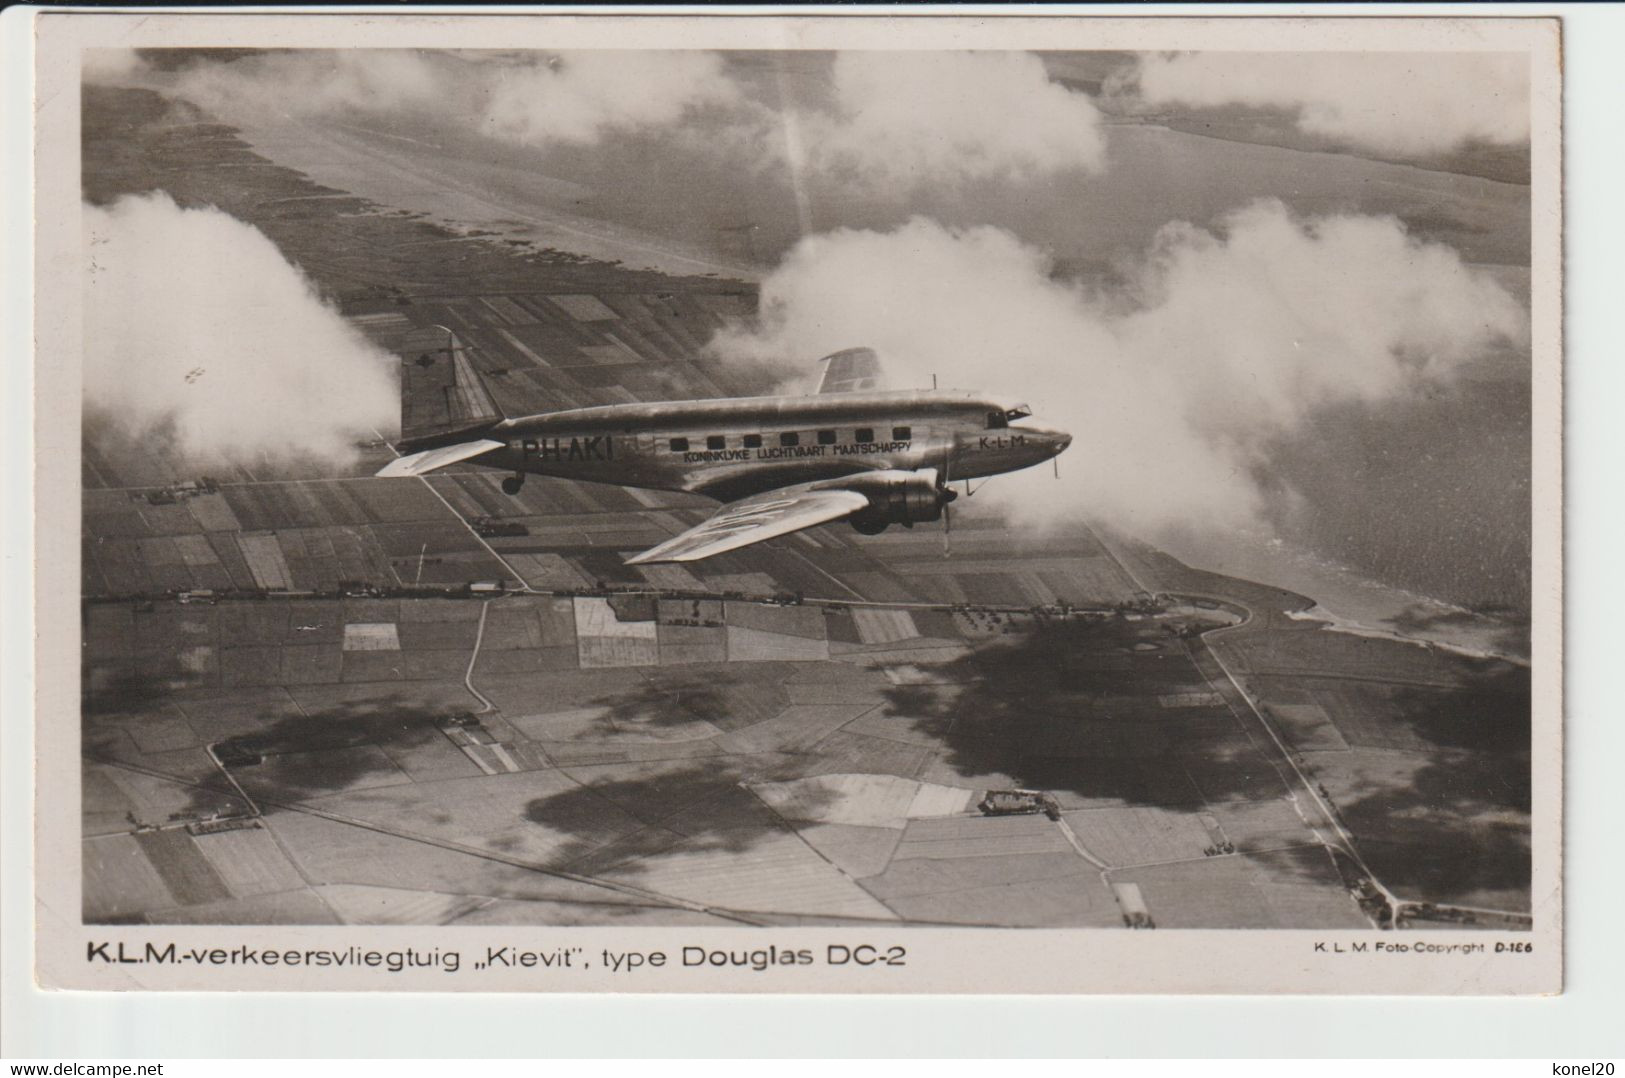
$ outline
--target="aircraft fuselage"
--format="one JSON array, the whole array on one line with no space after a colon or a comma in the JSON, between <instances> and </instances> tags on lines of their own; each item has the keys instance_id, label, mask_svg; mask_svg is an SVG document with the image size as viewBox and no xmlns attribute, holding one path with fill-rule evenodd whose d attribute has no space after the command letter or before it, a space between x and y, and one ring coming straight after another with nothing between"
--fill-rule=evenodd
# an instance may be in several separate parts
<instances>
[{"instance_id":1,"label":"aircraft fuselage","mask_svg":"<svg viewBox=\"0 0 1625 1078\"><path fill-rule=\"evenodd\" d=\"M942 480L974 479L1021 469L1053 458L1070 444L1070 435L1031 418L1025 409L1010 402L958 392L934 390L744 398L599 406L503 420L481 431L479 436L507 444L472 459L473 463L504 470L651 489L694 492L727 501L801 482L844 477L868 471L936 469ZM430 439L403 449L428 448Z\"/></svg>"}]
</instances>

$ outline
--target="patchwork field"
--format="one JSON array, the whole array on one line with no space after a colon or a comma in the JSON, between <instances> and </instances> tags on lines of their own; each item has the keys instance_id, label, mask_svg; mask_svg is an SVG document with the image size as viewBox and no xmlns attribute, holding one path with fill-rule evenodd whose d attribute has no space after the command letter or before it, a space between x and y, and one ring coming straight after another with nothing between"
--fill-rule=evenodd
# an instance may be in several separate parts
<instances>
[{"instance_id":1,"label":"patchwork field","mask_svg":"<svg viewBox=\"0 0 1625 1078\"><path fill-rule=\"evenodd\" d=\"M1366 924L1348 873L1316 836L1328 821L1300 800L1293 765L1326 797L1372 871L1403 900L1517 911L1527 900L1517 855L1527 856L1527 805L1516 800L1517 744L1465 743L1482 717L1512 714L1505 685L1449 689L1450 660L1421 688L1274 673L1242 678L1293 752L1283 758L1205 666L1183 615L1069 618L628 596L511 595L493 599L287 599L86 605L86 915L93 919L367 919L372 903L331 903L331 888L391 887L375 917L454 920L494 902L539 902L574 923L685 911L684 916L822 921L869 917L971 924L1119 924L1141 906L1155 925L1307 927ZM1055 799L1059 816L985 817L974 807L988 789L1042 789ZM1451 800L1415 810L1431 769L1449 774ZM311 823L322 819L325 854L307 863L296 837ZM488 862L427 887L446 858ZM1290 632L1322 634L1304 622L1278 619Z\"/></svg>"},{"instance_id":2,"label":"patchwork field","mask_svg":"<svg viewBox=\"0 0 1625 1078\"><path fill-rule=\"evenodd\" d=\"M186 459L164 440L133 441L88 416L83 474L83 701L85 918L91 922L481 924L888 922L1030 926L1355 927L1431 916L1420 904L1467 907L1516 925L1528 910L1528 670L1339 633L1291 616L1311 601L1262 585L1200 573L1080 522L1061 535L1021 535L976 502L956 511L953 557L930 526L865 538L833 526L685 566L627 566L624 559L702 520L710 503L690 497L538 479L510 498L490 473L450 472L424 480L370 478L388 457L387 431L358 448L350 475L311 462ZM379 345L409 357L437 323L453 327L484 375L515 410L761 389L708 364L701 346L715 329L756 306L752 287L713 277L665 277L456 232L335 192L252 154L231 132L145 93L87 90L86 190L93 200L162 185L184 203L212 203L265 231ZM977 808L989 789L1037 792L1051 811L998 817Z\"/></svg>"}]
</instances>

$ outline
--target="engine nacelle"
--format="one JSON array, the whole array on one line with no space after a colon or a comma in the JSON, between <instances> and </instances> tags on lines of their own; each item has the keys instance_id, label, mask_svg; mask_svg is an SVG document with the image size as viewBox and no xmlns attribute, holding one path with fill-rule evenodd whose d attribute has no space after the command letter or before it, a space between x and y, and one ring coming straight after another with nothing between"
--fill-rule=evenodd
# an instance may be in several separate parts
<instances>
[{"instance_id":1,"label":"engine nacelle","mask_svg":"<svg viewBox=\"0 0 1625 1078\"><path fill-rule=\"evenodd\" d=\"M944 505L957 497L956 492L938 485L936 469L923 469L918 471L891 471L877 472L857 480L844 480L843 485L860 491L869 499L870 505L849 517L852 526L860 533L874 535L895 523L911 528L915 523L932 522L941 519Z\"/></svg>"}]
</instances>

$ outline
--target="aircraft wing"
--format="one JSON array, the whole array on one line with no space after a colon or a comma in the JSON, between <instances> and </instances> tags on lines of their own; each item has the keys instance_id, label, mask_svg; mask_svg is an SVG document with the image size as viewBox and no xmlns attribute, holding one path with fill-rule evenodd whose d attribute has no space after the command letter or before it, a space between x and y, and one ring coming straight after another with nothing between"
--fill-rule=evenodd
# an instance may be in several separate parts
<instances>
[{"instance_id":1,"label":"aircraft wing","mask_svg":"<svg viewBox=\"0 0 1625 1078\"><path fill-rule=\"evenodd\" d=\"M423 451L396 458L375 474L380 477L403 477L418 476L504 447L504 442L488 439L481 439Z\"/></svg>"},{"instance_id":2,"label":"aircraft wing","mask_svg":"<svg viewBox=\"0 0 1625 1078\"><path fill-rule=\"evenodd\" d=\"M694 561L841 518L867 506L870 499L856 491L844 489L813 490L810 484L799 484L746 498L724 505L706 521L651 549L628 559L627 564Z\"/></svg>"},{"instance_id":3,"label":"aircraft wing","mask_svg":"<svg viewBox=\"0 0 1625 1078\"><path fill-rule=\"evenodd\" d=\"M885 388L883 374L878 356L874 350L869 348L851 348L831 354L819 361L825 365L817 393L841 393L865 391L879 391Z\"/></svg>"}]
</instances>

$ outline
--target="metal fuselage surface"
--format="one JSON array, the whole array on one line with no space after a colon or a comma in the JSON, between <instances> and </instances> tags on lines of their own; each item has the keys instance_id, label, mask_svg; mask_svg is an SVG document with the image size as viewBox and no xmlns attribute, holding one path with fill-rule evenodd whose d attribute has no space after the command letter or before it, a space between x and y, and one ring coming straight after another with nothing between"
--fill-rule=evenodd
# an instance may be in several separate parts
<instances>
[{"instance_id":1,"label":"metal fuselage surface","mask_svg":"<svg viewBox=\"0 0 1625 1078\"><path fill-rule=\"evenodd\" d=\"M965 393L933 390L727 399L600 406L503 420L482 431L480 436L507 444L473 459L476 464L505 470L651 489L694 492L727 501L794 484L854 475L868 471L936 469L941 481L978 478L1012 471L1051 459L1068 446L1071 436L1033 419L1012 402Z\"/></svg>"}]
</instances>

